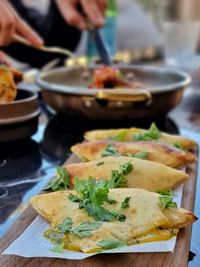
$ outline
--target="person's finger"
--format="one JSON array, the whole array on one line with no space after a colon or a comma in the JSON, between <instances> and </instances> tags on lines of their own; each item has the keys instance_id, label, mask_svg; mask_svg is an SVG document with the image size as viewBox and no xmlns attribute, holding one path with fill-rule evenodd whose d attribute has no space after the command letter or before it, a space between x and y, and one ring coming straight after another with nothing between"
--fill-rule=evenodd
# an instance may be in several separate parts
<instances>
[{"instance_id":1,"label":"person's finger","mask_svg":"<svg viewBox=\"0 0 200 267\"><path fill-rule=\"evenodd\" d=\"M6 5L5 5L3 1L2 0L1 7L0 24L0 45L7 45L11 42L15 27L14 28L15 22L15 21L11 13L8 9Z\"/></svg>"},{"instance_id":2,"label":"person's finger","mask_svg":"<svg viewBox=\"0 0 200 267\"><path fill-rule=\"evenodd\" d=\"M32 44L36 46L41 46L43 45L43 41L42 39L29 25L22 19L20 17L15 10L13 6L11 6L6 0L7 6L12 15L15 20L15 32L22 36L26 39Z\"/></svg>"},{"instance_id":3,"label":"person's finger","mask_svg":"<svg viewBox=\"0 0 200 267\"><path fill-rule=\"evenodd\" d=\"M24 21L19 17L17 17L16 20L16 33L17 33L22 36L26 39L32 44L35 46L41 46L43 45L43 41L41 37Z\"/></svg>"},{"instance_id":4,"label":"person's finger","mask_svg":"<svg viewBox=\"0 0 200 267\"><path fill-rule=\"evenodd\" d=\"M58 7L63 17L67 23L71 25L79 28L82 30L86 29L87 25L86 21L83 15L79 13L77 9L76 10L77 4L78 2L75 0L69 0L65 1L61 0L56 0Z\"/></svg>"},{"instance_id":5,"label":"person's finger","mask_svg":"<svg viewBox=\"0 0 200 267\"><path fill-rule=\"evenodd\" d=\"M96 0L80 0L80 2L82 6L84 11L91 21L92 23L95 27L99 27L103 26L104 22L104 19L102 14L99 8L98 4Z\"/></svg>"},{"instance_id":6,"label":"person's finger","mask_svg":"<svg viewBox=\"0 0 200 267\"><path fill-rule=\"evenodd\" d=\"M107 1L105 0L97 0L97 3L101 12L104 17L105 15L106 10L107 6Z\"/></svg>"}]
</instances>

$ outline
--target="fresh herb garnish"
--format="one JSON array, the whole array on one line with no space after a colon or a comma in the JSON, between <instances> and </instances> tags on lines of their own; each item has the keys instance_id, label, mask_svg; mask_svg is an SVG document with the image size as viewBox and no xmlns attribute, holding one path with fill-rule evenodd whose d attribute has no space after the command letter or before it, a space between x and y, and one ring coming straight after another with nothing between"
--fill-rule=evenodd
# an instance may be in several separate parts
<instances>
[{"instance_id":1,"label":"fresh herb garnish","mask_svg":"<svg viewBox=\"0 0 200 267\"><path fill-rule=\"evenodd\" d=\"M127 162L121 165L120 166L120 170L112 170L111 173L111 178L112 179L108 180L108 187L110 188L114 188L125 187L127 183L126 176L124 175L126 175L133 170L134 167L133 166L130 162Z\"/></svg>"},{"instance_id":2,"label":"fresh herb garnish","mask_svg":"<svg viewBox=\"0 0 200 267\"><path fill-rule=\"evenodd\" d=\"M180 142L175 142L172 146L176 148L184 151L185 150Z\"/></svg>"},{"instance_id":3,"label":"fresh herb garnish","mask_svg":"<svg viewBox=\"0 0 200 267\"><path fill-rule=\"evenodd\" d=\"M73 223L71 218L69 217L68 217L64 219L63 223L58 226L58 228L59 232L64 233L69 232L71 230L72 226Z\"/></svg>"},{"instance_id":4,"label":"fresh herb garnish","mask_svg":"<svg viewBox=\"0 0 200 267\"><path fill-rule=\"evenodd\" d=\"M117 219L121 222L124 222L126 220L126 216L125 215L118 212L114 210L110 212L112 213L111 214Z\"/></svg>"},{"instance_id":5,"label":"fresh herb garnish","mask_svg":"<svg viewBox=\"0 0 200 267\"><path fill-rule=\"evenodd\" d=\"M159 198L161 206L164 209L169 208L173 208L177 207L177 203L175 202L173 202L173 196L171 191L157 190L157 194L158 193L160 194Z\"/></svg>"},{"instance_id":6,"label":"fresh herb garnish","mask_svg":"<svg viewBox=\"0 0 200 267\"><path fill-rule=\"evenodd\" d=\"M160 138L161 134L161 133L157 127L155 123L152 123L150 127L146 132L142 133L137 133L133 135L133 139L137 141L141 141L142 140L147 141L158 140Z\"/></svg>"},{"instance_id":7,"label":"fresh herb garnish","mask_svg":"<svg viewBox=\"0 0 200 267\"><path fill-rule=\"evenodd\" d=\"M113 199L109 199L106 201L110 204L116 204L117 202L117 201Z\"/></svg>"},{"instance_id":8,"label":"fresh herb garnish","mask_svg":"<svg viewBox=\"0 0 200 267\"><path fill-rule=\"evenodd\" d=\"M118 219L120 222L124 222L126 220L126 216L124 214L120 214L118 215Z\"/></svg>"},{"instance_id":9,"label":"fresh herb garnish","mask_svg":"<svg viewBox=\"0 0 200 267\"><path fill-rule=\"evenodd\" d=\"M133 170L133 165L129 162L120 165L120 170L112 170L111 175L111 180L96 180L90 177L88 180L79 180L77 177L75 180L75 185L74 189L77 191L78 195L69 194L68 199L74 202L79 203L79 208L84 208L88 215L92 217L98 221L110 221L116 217L108 210L101 206L106 202L113 204L117 201L108 198L109 189L114 188L121 187L126 185L126 175ZM123 216L118 216L118 219L121 221L125 220Z\"/></svg>"},{"instance_id":10,"label":"fresh herb garnish","mask_svg":"<svg viewBox=\"0 0 200 267\"><path fill-rule=\"evenodd\" d=\"M104 239L100 241L96 244L99 246L103 249L106 250L113 249L121 247L127 246L127 244L121 241L114 239Z\"/></svg>"},{"instance_id":11,"label":"fresh herb garnish","mask_svg":"<svg viewBox=\"0 0 200 267\"><path fill-rule=\"evenodd\" d=\"M116 141L124 141L126 136L126 132L124 131L123 131L119 133L115 136L111 138L111 140Z\"/></svg>"},{"instance_id":12,"label":"fresh herb garnish","mask_svg":"<svg viewBox=\"0 0 200 267\"><path fill-rule=\"evenodd\" d=\"M141 151L139 152L135 153L137 154L132 155L133 157L141 159L147 159L149 153L146 151Z\"/></svg>"},{"instance_id":13,"label":"fresh herb garnish","mask_svg":"<svg viewBox=\"0 0 200 267\"><path fill-rule=\"evenodd\" d=\"M100 221L111 221L114 217L111 213L111 212L102 207L103 203L109 200L108 197L109 190L108 186L108 182L104 180L97 180L91 178L91 177L87 180L80 180L76 177L75 184L75 190L76 190L78 194L77 198L76 196L72 197L73 195L68 197L71 201L76 202L78 202L77 199L80 199L79 204L79 208L84 208L88 214L90 216L94 218L95 220Z\"/></svg>"},{"instance_id":14,"label":"fresh herb garnish","mask_svg":"<svg viewBox=\"0 0 200 267\"><path fill-rule=\"evenodd\" d=\"M120 170L123 175L125 175L132 171L133 169L133 167L132 163L128 162L125 163L121 165L120 166Z\"/></svg>"},{"instance_id":15,"label":"fresh herb garnish","mask_svg":"<svg viewBox=\"0 0 200 267\"><path fill-rule=\"evenodd\" d=\"M70 176L66 169L64 167L60 166L58 166L57 169L57 173L56 178L55 178L47 184L47 186L43 189L46 190L57 191L61 190L65 190L69 188Z\"/></svg>"},{"instance_id":16,"label":"fresh herb garnish","mask_svg":"<svg viewBox=\"0 0 200 267\"><path fill-rule=\"evenodd\" d=\"M119 155L118 151L114 148L112 144L108 144L105 149L102 153L101 155L102 157L113 156L119 156Z\"/></svg>"},{"instance_id":17,"label":"fresh herb garnish","mask_svg":"<svg viewBox=\"0 0 200 267\"><path fill-rule=\"evenodd\" d=\"M157 193L161 195L167 195L171 196L172 195L172 191L170 190L162 190L158 189L160 190L156 190L156 194Z\"/></svg>"},{"instance_id":18,"label":"fresh herb garnish","mask_svg":"<svg viewBox=\"0 0 200 267\"><path fill-rule=\"evenodd\" d=\"M104 161L100 161L99 163L98 161L96 165L99 166L100 166L104 164Z\"/></svg>"},{"instance_id":19,"label":"fresh herb garnish","mask_svg":"<svg viewBox=\"0 0 200 267\"><path fill-rule=\"evenodd\" d=\"M122 208L124 209L129 207L129 202L131 197L126 197L124 200L123 202L122 200L121 207Z\"/></svg>"},{"instance_id":20,"label":"fresh herb garnish","mask_svg":"<svg viewBox=\"0 0 200 267\"><path fill-rule=\"evenodd\" d=\"M64 241L62 242L54 247L55 248L51 249L52 252L61 253L63 253L64 249Z\"/></svg>"},{"instance_id":21,"label":"fresh herb garnish","mask_svg":"<svg viewBox=\"0 0 200 267\"><path fill-rule=\"evenodd\" d=\"M91 222L87 221L87 222L82 223L78 226L72 229L72 233L80 237L80 238L84 238L91 237L92 235L92 231L96 230L102 226L102 222Z\"/></svg>"}]
</instances>

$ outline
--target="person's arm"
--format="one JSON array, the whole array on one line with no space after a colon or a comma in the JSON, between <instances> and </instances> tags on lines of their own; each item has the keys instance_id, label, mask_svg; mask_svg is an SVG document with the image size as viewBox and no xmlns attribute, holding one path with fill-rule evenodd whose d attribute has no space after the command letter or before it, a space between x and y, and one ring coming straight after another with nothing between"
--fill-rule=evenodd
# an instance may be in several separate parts
<instances>
[{"instance_id":1,"label":"person's arm","mask_svg":"<svg viewBox=\"0 0 200 267\"><path fill-rule=\"evenodd\" d=\"M20 17L15 10L7 0L1 0L0 3L0 46L5 46L11 43L13 39L14 34L18 34L26 39L31 43L36 46L39 46L43 44L42 40L36 32L21 18Z\"/></svg>"}]
</instances>

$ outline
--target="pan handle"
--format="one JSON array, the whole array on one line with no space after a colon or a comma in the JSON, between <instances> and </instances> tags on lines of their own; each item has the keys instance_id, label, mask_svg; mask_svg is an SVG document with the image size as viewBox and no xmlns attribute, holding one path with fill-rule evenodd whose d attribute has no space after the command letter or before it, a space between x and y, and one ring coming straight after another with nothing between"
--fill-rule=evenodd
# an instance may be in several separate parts
<instances>
[{"instance_id":1,"label":"pan handle","mask_svg":"<svg viewBox=\"0 0 200 267\"><path fill-rule=\"evenodd\" d=\"M145 90L139 89L110 89L112 90L107 89L105 90L100 90L95 94L96 99L101 100L113 101L132 102L149 102L152 98L151 93Z\"/></svg>"}]
</instances>

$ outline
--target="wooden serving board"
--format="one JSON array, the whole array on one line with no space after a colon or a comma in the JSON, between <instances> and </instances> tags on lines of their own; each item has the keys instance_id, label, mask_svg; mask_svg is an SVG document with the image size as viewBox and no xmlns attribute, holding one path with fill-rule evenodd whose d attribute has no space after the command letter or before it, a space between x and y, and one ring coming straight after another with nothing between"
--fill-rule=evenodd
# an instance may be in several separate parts
<instances>
[{"instance_id":1,"label":"wooden serving board","mask_svg":"<svg viewBox=\"0 0 200 267\"><path fill-rule=\"evenodd\" d=\"M188 258L191 234L191 226L181 230L178 235L174 253L167 252L163 253L136 253L114 254L104 254L98 255L82 260L71 260L51 258L25 258L17 256L5 255L0 255L0 266L5 267L63 267L61 266L70 267L123 267L184 267L188 265ZM20 236L23 232L36 217L37 213L29 206L23 213L11 229L2 239L0 243L0 253L2 253L16 238ZM185 170L190 175L190 179L184 184L182 203L182 207L191 211L193 211L194 205L197 169L197 164L193 164ZM66 163L78 162L78 160L73 154L67 161Z\"/></svg>"}]
</instances>

